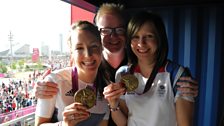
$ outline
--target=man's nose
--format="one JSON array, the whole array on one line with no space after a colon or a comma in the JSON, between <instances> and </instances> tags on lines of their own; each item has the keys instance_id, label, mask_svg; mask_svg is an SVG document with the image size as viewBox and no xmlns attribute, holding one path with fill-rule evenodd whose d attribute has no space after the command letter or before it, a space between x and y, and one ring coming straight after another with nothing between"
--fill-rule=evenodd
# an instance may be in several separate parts
<instances>
[{"instance_id":1,"label":"man's nose","mask_svg":"<svg viewBox=\"0 0 224 126\"><path fill-rule=\"evenodd\" d=\"M112 37L117 37L118 34L116 33L115 29L113 29L110 35Z\"/></svg>"}]
</instances>

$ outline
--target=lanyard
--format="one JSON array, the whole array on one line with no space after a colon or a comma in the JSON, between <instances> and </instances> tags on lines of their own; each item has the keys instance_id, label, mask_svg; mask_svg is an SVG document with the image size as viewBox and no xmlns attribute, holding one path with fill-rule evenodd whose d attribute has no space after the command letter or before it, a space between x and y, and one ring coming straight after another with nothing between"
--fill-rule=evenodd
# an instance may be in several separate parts
<instances>
[{"instance_id":1,"label":"lanyard","mask_svg":"<svg viewBox=\"0 0 224 126\"><path fill-rule=\"evenodd\" d=\"M78 89L78 78L77 69L75 66L72 70L72 88L73 92L76 92Z\"/></svg>"},{"instance_id":2,"label":"lanyard","mask_svg":"<svg viewBox=\"0 0 224 126\"><path fill-rule=\"evenodd\" d=\"M72 88L73 92L76 92L78 89L78 74L77 69L75 66L72 70ZM94 89L95 92L96 88L96 80L97 80L96 78L93 84L93 88L92 86L88 86L86 87L90 88Z\"/></svg>"}]
</instances>

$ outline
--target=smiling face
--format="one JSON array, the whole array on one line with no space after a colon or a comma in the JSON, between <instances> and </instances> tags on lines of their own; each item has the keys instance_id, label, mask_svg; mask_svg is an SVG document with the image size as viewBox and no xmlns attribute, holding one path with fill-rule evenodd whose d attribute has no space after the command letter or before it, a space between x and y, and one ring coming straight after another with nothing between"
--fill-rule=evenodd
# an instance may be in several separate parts
<instances>
[{"instance_id":1,"label":"smiling face","mask_svg":"<svg viewBox=\"0 0 224 126\"><path fill-rule=\"evenodd\" d=\"M156 61L155 60L156 56L156 52L158 47L156 36L155 28L153 24L149 22L145 22L136 33L136 34L132 36L131 41L131 48L133 52L137 57L139 61L150 62Z\"/></svg>"},{"instance_id":2,"label":"smiling face","mask_svg":"<svg viewBox=\"0 0 224 126\"><path fill-rule=\"evenodd\" d=\"M101 44L100 40L95 37L94 34L87 30L85 30L75 29L71 34L71 38L72 48L71 46L73 61L77 68L80 75L84 75L96 74L96 73L101 62L102 47Z\"/></svg>"},{"instance_id":3,"label":"smiling face","mask_svg":"<svg viewBox=\"0 0 224 126\"><path fill-rule=\"evenodd\" d=\"M102 35L101 33L101 38L104 49L104 51L111 52L109 53L114 53L123 51L123 50L125 46L126 37L125 39L125 33L123 34L118 34L114 32L113 31L111 35ZM120 17L115 14L111 14L107 13L108 14L101 15L98 20L97 23L98 28L124 28L124 26L123 19L122 21Z\"/></svg>"}]
</instances>

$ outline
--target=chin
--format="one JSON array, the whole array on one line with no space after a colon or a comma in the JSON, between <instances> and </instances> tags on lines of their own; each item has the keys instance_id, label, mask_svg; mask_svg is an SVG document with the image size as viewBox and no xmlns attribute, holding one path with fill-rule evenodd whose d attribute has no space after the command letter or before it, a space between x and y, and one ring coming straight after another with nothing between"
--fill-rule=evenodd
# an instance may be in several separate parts
<instances>
[{"instance_id":1,"label":"chin","mask_svg":"<svg viewBox=\"0 0 224 126\"><path fill-rule=\"evenodd\" d=\"M89 67L84 67L85 70L90 71L97 71L98 70L98 66L90 66L92 67L87 66Z\"/></svg>"},{"instance_id":2,"label":"chin","mask_svg":"<svg viewBox=\"0 0 224 126\"><path fill-rule=\"evenodd\" d=\"M110 52L115 54L118 53L122 52L123 49L121 48L113 48L109 49Z\"/></svg>"}]
</instances>

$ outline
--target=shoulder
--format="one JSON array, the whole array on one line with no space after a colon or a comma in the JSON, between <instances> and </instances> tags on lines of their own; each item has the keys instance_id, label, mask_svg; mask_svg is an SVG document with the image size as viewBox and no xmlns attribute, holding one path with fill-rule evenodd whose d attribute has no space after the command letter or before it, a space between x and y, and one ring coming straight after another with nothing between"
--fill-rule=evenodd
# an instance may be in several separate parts
<instances>
[{"instance_id":1,"label":"shoulder","mask_svg":"<svg viewBox=\"0 0 224 126\"><path fill-rule=\"evenodd\" d=\"M65 67L67 68L60 69L53 72L52 73L57 75L60 76L64 76L68 74L71 75L72 69L74 67Z\"/></svg>"},{"instance_id":2,"label":"shoulder","mask_svg":"<svg viewBox=\"0 0 224 126\"><path fill-rule=\"evenodd\" d=\"M116 71L115 78L115 82L119 82L121 78L121 75L128 72L129 70L129 69L128 65L124 65L126 66L122 66Z\"/></svg>"},{"instance_id":3,"label":"shoulder","mask_svg":"<svg viewBox=\"0 0 224 126\"><path fill-rule=\"evenodd\" d=\"M123 65L125 66L121 66L117 71L117 73L121 73L128 72L129 68L129 66L127 65Z\"/></svg>"},{"instance_id":4,"label":"shoulder","mask_svg":"<svg viewBox=\"0 0 224 126\"><path fill-rule=\"evenodd\" d=\"M53 82L63 80L70 80L71 78L72 67L68 67L66 68L65 68L54 71L46 77L47 79L53 81Z\"/></svg>"},{"instance_id":5,"label":"shoulder","mask_svg":"<svg viewBox=\"0 0 224 126\"><path fill-rule=\"evenodd\" d=\"M168 60L166 66L165 67L165 71L171 73L175 73L181 69L182 71L184 68L184 67L177 63L172 61Z\"/></svg>"},{"instance_id":6,"label":"shoulder","mask_svg":"<svg viewBox=\"0 0 224 126\"><path fill-rule=\"evenodd\" d=\"M192 77L190 69L187 67L185 67L181 65L171 61L168 61L167 65L166 66L166 71L170 73L175 75L177 73L181 74L181 76L187 76Z\"/></svg>"}]
</instances>

